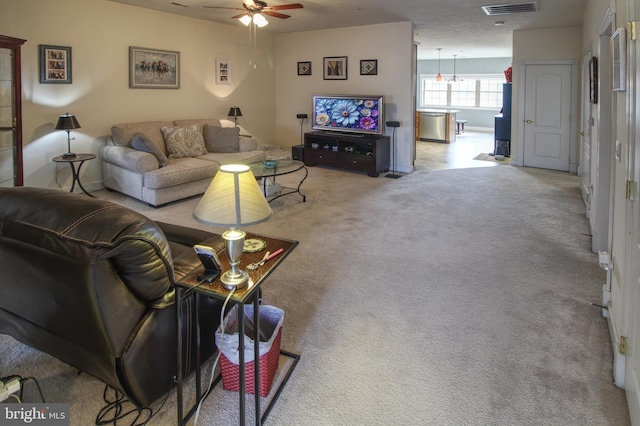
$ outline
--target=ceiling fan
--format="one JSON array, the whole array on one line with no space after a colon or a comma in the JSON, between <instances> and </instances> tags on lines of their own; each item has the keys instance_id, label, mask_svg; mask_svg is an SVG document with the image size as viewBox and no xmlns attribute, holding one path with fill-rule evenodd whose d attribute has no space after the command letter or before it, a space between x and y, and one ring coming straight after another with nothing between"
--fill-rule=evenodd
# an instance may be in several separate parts
<instances>
[{"instance_id":1,"label":"ceiling fan","mask_svg":"<svg viewBox=\"0 0 640 426\"><path fill-rule=\"evenodd\" d=\"M245 11L238 15L231 17L231 19L239 19L245 16L251 16L255 14L262 14L278 18L285 19L291 17L288 15L274 11L279 10L298 9L303 8L303 5L298 3L274 6L268 6L266 2L259 0L249 0L243 3L243 8L209 6L204 6L202 7L209 8L225 9Z\"/></svg>"}]
</instances>

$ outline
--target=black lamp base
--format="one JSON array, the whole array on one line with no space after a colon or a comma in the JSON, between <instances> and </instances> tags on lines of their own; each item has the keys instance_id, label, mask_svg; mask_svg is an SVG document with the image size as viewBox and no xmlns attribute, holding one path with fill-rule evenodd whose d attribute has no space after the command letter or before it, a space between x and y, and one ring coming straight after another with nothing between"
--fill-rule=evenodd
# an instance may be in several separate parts
<instances>
[{"instance_id":1,"label":"black lamp base","mask_svg":"<svg viewBox=\"0 0 640 426\"><path fill-rule=\"evenodd\" d=\"M64 158L75 158L77 154L69 152L64 154L61 156Z\"/></svg>"},{"instance_id":2,"label":"black lamp base","mask_svg":"<svg viewBox=\"0 0 640 426\"><path fill-rule=\"evenodd\" d=\"M400 178L403 176L398 174L392 173L387 173L385 176L385 177L390 178L396 178L394 179Z\"/></svg>"}]
</instances>

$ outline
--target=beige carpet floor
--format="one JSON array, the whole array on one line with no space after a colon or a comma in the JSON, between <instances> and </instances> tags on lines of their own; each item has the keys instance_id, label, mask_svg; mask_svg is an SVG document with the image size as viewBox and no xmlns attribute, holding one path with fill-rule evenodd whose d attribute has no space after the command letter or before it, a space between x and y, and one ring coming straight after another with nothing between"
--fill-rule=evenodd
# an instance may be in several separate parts
<instances>
[{"instance_id":1,"label":"beige carpet floor","mask_svg":"<svg viewBox=\"0 0 640 426\"><path fill-rule=\"evenodd\" d=\"M398 179L371 178L363 174L314 166L301 190L308 196L305 204L295 194L272 202L274 218L248 230L301 241L299 246L264 285L264 302L284 309L283 348L301 354L301 361L266 422L275 425L629 425L624 391L612 385L612 352L606 324L598 307L605 276L591 250L587 224L576 176L565 173L516 167L496 167L416 172ZM71 403L71 425L91 425L102 404L102 383L44 355L0 335L0 373L38 377L48 401ZM191 218L197 197L156 209L118 194L99 191L95 195L129 206L154 219L208 229ZM198 425L237 425L237 395L218 389L203 404ZM174 392L150 424L165 425L176 424ZM281 183L292 183L296 175L289 175ZM37 400L31 389L24 397Z\"/></svg>"}]
</instances>

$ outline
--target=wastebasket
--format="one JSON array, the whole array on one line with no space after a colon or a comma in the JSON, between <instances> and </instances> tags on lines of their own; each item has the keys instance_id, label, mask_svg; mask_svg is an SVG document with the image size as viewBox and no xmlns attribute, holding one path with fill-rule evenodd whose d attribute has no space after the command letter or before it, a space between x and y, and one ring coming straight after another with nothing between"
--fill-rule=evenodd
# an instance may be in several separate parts
<instances>
[{"instance_id":1,"label":"wastebasket","mask_svg":"<svg viewBox=\"0 0 640 426\"><path fill-rule=\"evenodd\" d=\"M510 140L499 139L495 141L495 155L501 155L507 157L511 156L510 155Z\"/></svg>"},{"instance_id":2,"label":"wastebasket","mask_svg":"<svg viewBox=\"0 0 640 426\"><path fill-rule=\"evenodd\" d=\"M278 366L279 360L284 311L274 306L261 305L259 309L260 332L259 337L260 394L263 398L269 394ZM239 335L237 317L238 305L235 305L227 314L223 322L224 328L224 335L220 326L215 335L216 344L221 351L220 366L224 390L236 391L240 389L239 376L240 372L239 359ZM253 305L242 305L244 309L244 322L245 326L244 347L245 375L245 392L253 394L255 389L254 370L254 327L253 316L254 310Z\"/></svg>"}]
</instances>

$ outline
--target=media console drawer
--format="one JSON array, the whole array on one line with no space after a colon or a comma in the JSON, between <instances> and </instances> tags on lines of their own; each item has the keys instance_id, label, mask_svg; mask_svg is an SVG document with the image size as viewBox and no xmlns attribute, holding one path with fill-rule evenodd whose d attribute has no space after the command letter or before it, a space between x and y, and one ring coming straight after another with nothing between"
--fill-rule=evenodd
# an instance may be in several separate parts
<instances>
[{"instance_id":1,"label":"media console drawer","mask_svg":"<svg viewBox=\"0 0 640 426\"><path fill-rule=\"evenodd\" d=\"M304 138L304 162L306 166L323 165L367 172L369 176L376 177L382 172L388 171L390 166L390 140L389 136L365 134L353 136L337 132L318 131L305 133Z\"/></svg>"}]
</instances>

